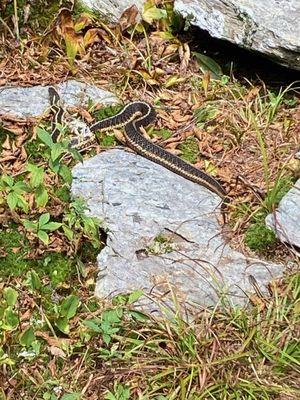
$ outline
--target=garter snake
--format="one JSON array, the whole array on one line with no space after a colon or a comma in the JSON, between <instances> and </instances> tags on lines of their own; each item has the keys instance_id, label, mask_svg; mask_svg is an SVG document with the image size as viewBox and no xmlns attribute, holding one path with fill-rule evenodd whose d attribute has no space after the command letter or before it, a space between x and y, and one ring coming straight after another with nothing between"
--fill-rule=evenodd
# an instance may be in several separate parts
<instances>
[{"instance_id":1,"label":"garter snake","mask_svg":"<svg viewBox=\"0 0 300 400\"><path fill-rule=\"evenodd\" d=\"M170 153L161 147L151 142L142 135L140 131L140 127L145 127L154 122L156 115L153 107L145 101L134 101L125 106L122 111L114 116L101 120L90 126L91 133L98 131L106 131L115 128L124 127L125 132L124 136L129 147L142 156L153 161L178 174L189 180L201 185L218 195L222 200L222 209L228 202L228 198L225 190L219 182L214 178L175 155ZM55 121L61 124L62 111L59 102L59 95L53 87L49 87L49 93L50 101L54 114ZM75 138L71 142L72 147L80 149L89 144L96 142L96 136L92 134L92 137L81 142ZM52 136L57 136L56 132L52 130Z\"/></svg>"}]
</instances>

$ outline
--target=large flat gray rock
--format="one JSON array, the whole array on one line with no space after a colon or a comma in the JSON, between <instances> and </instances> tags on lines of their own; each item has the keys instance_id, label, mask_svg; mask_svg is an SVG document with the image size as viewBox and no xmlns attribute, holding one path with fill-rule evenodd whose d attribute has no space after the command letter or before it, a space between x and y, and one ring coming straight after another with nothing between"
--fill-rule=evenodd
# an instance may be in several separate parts
<instances>
[{"instance_id":1,"label":"large flat gray rock","mask_svg":"<svg viewBox=\"0 0 300 400\"><path fill-rule=\"evenodd\" d=\"M278 207L276 211L272 214L268 215L266 219L266 224L275 231L276 235L280 241L287 243L292 246L296 246L300 250L300 178L294 186L283 198L280 202Z\"/></svg>"},{"instance_id":2,"label":"large flat gray rock","mask_svg":"<svg viewBox=\"0 0 300 400\"><path fill-rule=\"evenodd\" d=\"M84 197L90 210L90 214L101 219L107 234L107 244L98 256L99 274L95 293L102 298L139 289L156 296L166 298L170 296L169 289L173 287L179 300L191 304L210 305L218 303L224 294L235 304L241 304L247 300L246 293L252 293L253 289L249 282L249 275L253 275L263 291L268 281L282 274L283 266L247 257L233 249L227 244L218 221L220 200L217 196L201 186L197 185L138 155L115 149L100 154L76 166L73 171L72 195Z\"/></svg>"},{"instance_id":3,"label":"large flat gray rock","mask_svg":"<svg viewBox=\"0 0 300 400\"><path fill-rule=\"evenodd\" d=\"M270 57L279 63L285 66L300 70L300 0L294 0L186 0L176 0L174 6L175 10L190 21L194 25L209 32L212 37L227 40L247 49L258 51Z\"/></svg>"},{"instance_id":4,"label":"large flat gray rock","mask_svg":"<svg viewBox=\"0 0 300 400\"><path fill-rule=\"evenodd\" d=\"M49 110L50 105L49 101L48 86L36 85L38 86L26 87L4 87L0 88L0 117L7 117L25 119L41 117ZM55 86L65 106L82 106L87 105L89 99L96 103L110 104L118 102L118 99L111 93L92 85L87 84L76 80L68 80Z\"/></svg>"}]
</instances>

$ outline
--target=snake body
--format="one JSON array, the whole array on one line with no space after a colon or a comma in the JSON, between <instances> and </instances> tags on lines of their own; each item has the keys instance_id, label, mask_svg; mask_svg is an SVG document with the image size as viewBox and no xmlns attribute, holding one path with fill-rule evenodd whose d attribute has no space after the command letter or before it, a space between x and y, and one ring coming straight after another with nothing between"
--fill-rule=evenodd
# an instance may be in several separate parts
<instances>
[{"instance_id":1,"label":"snake body","mask_svg":"<svg viewBox=\"0 0 300 400\"><path fill-rule=\"evenodd\" d=\"M97 122L90 127L90 132L105 131L115 128L124 127L125 131L125 138L129 147L142 156L161 165L177 174L182 176L187 179L203 186L215 193L222 199L222 206L228 203L226 191L218 181L209 175L178 157L170 153L159 146L151 142L142 135L140 131L140 127L145 127L151 124L156 119L156 114L153 107L148 103L141 101L135 101L125 106L122 111L114 116L107 118ZM96 141L96 135L84 142L77 142L75 138L71 143L75 148L80 149L89 144ZM49 89L49 93L51 104L57 100L57 96Z\"/></svg>"}]
</instances>

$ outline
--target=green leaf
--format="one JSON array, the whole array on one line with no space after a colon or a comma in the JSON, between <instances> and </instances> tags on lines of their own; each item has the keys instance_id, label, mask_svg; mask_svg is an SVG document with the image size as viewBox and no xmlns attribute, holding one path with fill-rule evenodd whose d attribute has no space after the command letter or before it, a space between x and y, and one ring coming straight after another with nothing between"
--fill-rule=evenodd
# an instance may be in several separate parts
<instances>
[{"instance_id":1,"label":"green leaf","mask_svg":"<svg viewBox=\"0 0 300 400\"><path fill-rule=\"evenodd\" d=\"M55 324L60 331L66 334L68 334L70 331L69 322L68 324L68 319L65 317L61 317L63 318L58 318L55 322Z\"/></svg>"},{"instance_id":2,"label":"green leaf","mask_svg":"<svg viewBox=\"0 0 300 400\"><path fill-rule=\"evenodd\" d=\"M131 304L137 301L140 297L144 295L144 292L141 290L137 290L133 292L129 295L128 300L128 304Z\"/></svg>"},{"instance_id":3,"label":"green leaf","mask_svg":"<svg viewBox=\"0 0 300 400\"><path fill-rule=\"evenodd\" d=\"M132 317L133 318L137 320L138 321L144 322L145 321L149 320L149 317L141 312L135 311L130 311L129 313Z\"/></svg>"},{"instance_id":4,"label":"green leaf","mask_svg":"<svg viewBox=\"0 0 300 400\"><path fill-rule=\"evenodd\" d=\"M37 228L37 223L31 222L33 221L25 220L23 222L24 227L28 230L33 230L34 232Z\"/></svg>"},{"instance_id":5,"label":"green leaf","mask_svg":"<svg viewBox=\"0 0 300 400\"><path fill-rule=\"evenodd\" d=\"M72 182L72 174L70 169L67 165L63 164L59 170L59 174L63 179L65 183L71 184Z\"/></svg>"},{"instance_id":6,"label":"green leaf","mask_svg":"<svg viewBox=\"0 0 300 400\"><path fill-rule=\"evenodd\" d=\"M14 183L14 179L10 176L6 175L3 175L1 179L2 182L6 184L4 185L8 185L6 186L12 187Z\"/></svg>"},{"instance_id":7,"label":"green leaf","mask_svg":"<svg viewBox=\"0 0 300 400\"><path fill-rule=\"evenodd\" d=\"M79 50L79 44L78 39L75 32L76 31L70 30L65 34L64 40L65 38L66 51L69 63L72 68L74 64L74 61Z\"/></svg>"},{"instance_id":8,"label":"green leaf","mask_svg":"<svg viewBox=\"0 0 300 400\"><path fill-rule=\"evenodd\" d=\"M47 233L45 231L39 230L37 233L38 238L45 244L48 245L49 243L49 237Z\"/></svg>"},{"instance_id":9,"label":"green leaf","mask_svg":"<svg viewBox=\"0 0 300 400\"><path fill-rule=\"evenodd\" d=\"M103 333L103 337L102 335L104 341L106 345L110 345L109 344L111 341L111 336L107 334Z\"/></svg>"},{"instance_id":10,"label":"green leaf","mask_svg":"<svg viewBox=\"0 0 300 400\"><path fill-rule=\"evenodd\" d=\"M14 306L16 303L18 296L18 292L14 289L10 287L8 287L3 290L4 299L5 299L8 306Z\"/></svg>"},{"instance_id":11,"label":"green leaf","mask_svg":"<svg viewBox=\"0 0 300 400\"><path fill-rule=\"evenodd\" d=\"M5 353L0 347L0 365L13 365L16 363L10 358L9 358L7 353Z\"/></svg>"},{"instance_id":12,"label":"green leaf","mask_svg":"<svg viewBox=\"0 0 300 400\"><path fill-rule=\"evenodd\" d=\"M72 318L76 315L76 312L80 302L78 297L75 295L69 295L62 303L60 309L60 315L67 318L68 320Z\"/></svg>"},{"instance_id":13,"label":"green leaf","mask_svg":"<svg viewBox=\"0 0 300 400\"><path fill-rule=\"evenodd\" d=\"M31 172L30 182L31 186L36 188L42 184L44 180L44 169L33 164L28 164L27 167L27 171L30 172Z\"/></svg>"},{"instance_id":14,"label":"green leaf","mask_svg":"<svg viewBox=\"0 0 300 400\"><path fill-rule=\"evenodd\" d=\"M41 128L37 128L37 135L41 141L49 147L51 148L52 147L54 143L52 139L50 134L45 130Z\"/></svg>"},{"instance_id":15,"label":"green leaf","mask_svg":"<svg viewBox=\"0 0 300 400\"><path fill-rule=\"evenodd\" d=\"M114 324L119 323L123 315L123 311L121 307L118 307L118 308L110 310L105 310L102 315L102 320L111 323L109 324Z\"/></svg>"},{"instance_id":16,"label":"green leaf","mask_svg":"<svg viewBox=\"0 0 300 400\"><path fill-rule=\"evenodd\" d=\"M42 285L41 282L39 275L33 270L29 271L28 271L27 275L27 279L26 283L32 291L40 289Z\"/></svg>"},{"instance_id":17,"label":"green leaf","mask_svg":"<svg viewBox=\"0 0 300 400\"><path fill-rule=\"evenodd\" d=\"M65 150L61 144L62 143L54 143L51 149L51 158L53 162L55 162Z\"/></svg>"},{"instance_id":18,"label":"green leaf","mask_svg":"<svg viewBox=\"0 0 300 400\"><path fill-rule=\"evenodd\" d=\"M29 208L29 206L27 202L24 197L20 194L16 194L18 200L17 205L17 206L21 208L27 213Z\"/></svg>"},{"instance_id":19,"label":"green leaf","mask_svg":"<svg viewBox=\"0 0 300 400\"><path fill-rule=\"evenodd\" d=\"M16 183L13 187L13 189L16 193L21 194L24 192L29 192L30 189L29 189L28 185L24 182L19 181L19 182Z\"/></svg>"},{"instance_id":20,"label":"green leaf","mask_svg":"<svg viewBox=\"0 0 300 400\"><path fill-rule=\"evenodd\" d=\"M89 328L93 331L98 333L102 333L102 329L101 328L95 321L96 320L85 320L87 321L83 321L83 324ZM96 321L99 322L100 324L100 321Z\"/></svg>"},{"instance_id":21,"label":"green leaf","mask_svg":"<svg viewBox=\"0 0 300 400\"><path fill-rule=\"evenodd\" d=\"M59 160L53 161L50 157L49 162L49 166L52 171L56 174L58 173L60 168L61 168L61 164L60 164Z\"/></svg>"},{"instance_id":22,"label":"green leaf","mask_svg":"<svg viewBox=\"0 0 300 400\"><path fill-rule=\"evenodd\" d=\"M46 214L42 214L39 218L38 226L42 229L45 224L50 220L50 214L48 213L44 213Z\"/></svg>"},{"instance_id":23,"label":"green leaf","mask_svg":"<svg viewBox=\"0 0 300 400\"><path fill-rule=\"evenodd\" d=\"M4 323L4 325L2 325L2 329L8 330L12 330L16 328L17 327L19 323L19 319L17 314L13 311L11 307L7 307L4 313L4 319L3 317Z\"/></svg>"},{"instance_id":24,"label":"green leaf","mask_svg":"<svg viewBox=\"0 0 300 400\"><path fill-rule=\"evenodd\" d=\"M7 199L7 203L10 209L13 210L15 209L18 203L18 195L14 192L13 191L11 192L7 195L6 201Z\"/></svg>"},{"instance_id":25,"label":"green leaf","mask_svg":"<svg viewBox=\"0 0 300 400\"><path fill-rule=\"evenodd\" d=\"M74 159L75 160L82 162L83 162L83 158L82 156L77 149L74 148L70 148L69 151L70 153Z\"/></svg>"},{"instance_id":26,"label":"green leaf","mask_svg":"<svg viewBox=\"0 0 300 400\"><path fill-rule=\"evenodd\" d=\"M81 393L79 392L73 392L75 393L64 394L61 399L62 400L80 400L81 398Z\"/></svg>"},{"instance_id":27,"label":"green leaf","mask_svg":"<svg viewBox=\"0 0 300 400\"><path fill-rule=\"evenodd\" d=\"M144 7L144 11L142 12L142 16L143 20L150 24L152 24L153 20L159 20L165 18L167 18L167 11L156 7L154 6L148 8L146 7Z\"/></svg>"},{"instance_id":28,"label":"green leaf","mask_svg":"<svg viewBox=\"0 0 300 400\"><path fill-rule=\"evenodd\" d=\"M40 186L38 186L35 192L35 197L36 203L38 207L45 207L48 202L49 198L48 193L44 186L42 185Z\"/></svg>"},{"instance_id":29,"label":"green leaf","mask_svg":"<svg viewBox=\"0 0 300 400\"><path fill-rule=\"evenodd\" d=\"M63 228L63 230L65 235L70 242L72 240L74 236L74 232L66 225L64 223Z\"/></svg>"},{"instance_id":30,"label":"green leaf","mask_svg":"<svg viewBox=\"0 0 300 400\"><path fill-rule=\"evenodd\" d=\"M50 222L48 223L44 225L43 225L42 229L45 230L50 231L54 231L61 227L62 225L62 223L54 222Z\"/></svg>"},{"instance_id":31,"label":"green leaf","mask_svg":"<svg viewBox=\"0 0 300 400\"><path fill-rule=\"evenodd\" d=\"M32 327L29 327L25 332L24 331L20 337L19 341L22 346L26 346L27 347L31 346L31 345L35 339L34 331L33 331Z\"/></svg>"},{"instance_id":32,"label":"green leaf","mask_svg":"<svg viewBox=\"0 0 300 400\"><path fill-rule=\"evenodd\" d=\"M220 79L222 77L223 73L221 68L220 65L211 58L207 56L197 52L193 52L192 54L196 57L198 62L200 65L200 69L204 72L208 71L212 73L212 78L216 79Z\"/></svg>"}]
</instances>

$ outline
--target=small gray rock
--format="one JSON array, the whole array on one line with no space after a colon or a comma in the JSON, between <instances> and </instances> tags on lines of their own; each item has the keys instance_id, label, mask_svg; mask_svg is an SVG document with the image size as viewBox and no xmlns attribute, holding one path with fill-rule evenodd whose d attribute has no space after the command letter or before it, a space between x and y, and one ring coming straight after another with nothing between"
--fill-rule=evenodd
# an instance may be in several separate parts
<instances>
[{"instance_id":1,"label":"small gray rock","mask_svg":"<svg viewBox=\"0 0 300 400\"><path fill-rule=\"evenodd\" d=\"M242 304L247 299L245 293L254 292L248 280L250 274L255 277L262 290L271 279L281 275L284 266L249 258L234 250L226 243L218 219L220 212L220 200L217 195L198 185L138 155L115 149L100 154L76 166L73 171L72 195L83 197L87 203L90 215L100 218L107 233L106 247L99 253L98 262L100 271L95 293L102 298L142 288L146 293L168 299L170 288L174 288L179 301L195 305L210 305L218 303L224 294L235 304Z\"/></svg>"},{"instance_id":2,"label":"small gray rock","mask_svg":"<svg viewBox=\"0 0 300 400\"><path fill-rule=\"evenodd\" d=\"M279 240L281 241L300 248L300 178L294 186L283 198L280 202L277 210L273 214L269 214L266 218L266 225L274 230Z\"/></svg>"},{"instance_id":3,"label":"small gray rock","mask_svg":"<svg viewBox=\"0 0 300 400\"><path fill-rule=\"evenodd\" d=\"M40 86L24 87L4 87L0 88L0 116L9 116L13 118L17 118L24 119L42 117L49 109L49 101L48 86ZM56 86L62 101L65 105L70 106L86 105L89 99L96 103L114 104L118 102L118 99L111 93L101 89L95 86L74 80L68 80Z\"/></svg>"}]
</instances>

